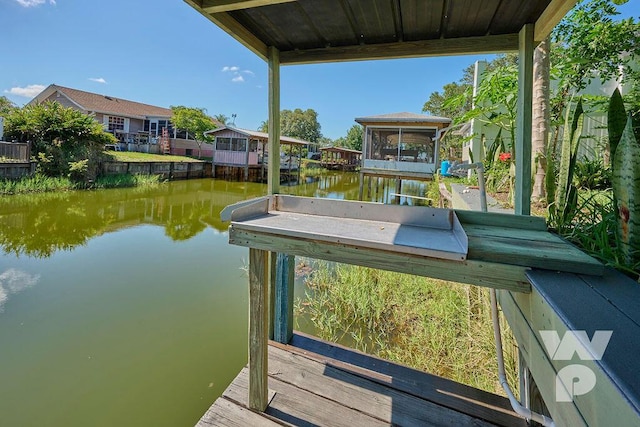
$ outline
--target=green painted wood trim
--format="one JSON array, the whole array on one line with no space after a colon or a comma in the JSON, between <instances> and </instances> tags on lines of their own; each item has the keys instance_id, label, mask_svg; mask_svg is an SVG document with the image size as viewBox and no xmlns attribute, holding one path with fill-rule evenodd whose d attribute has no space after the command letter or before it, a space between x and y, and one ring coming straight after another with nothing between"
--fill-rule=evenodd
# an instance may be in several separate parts
<instances>
[{"instance_id":1,"label":"green painted wood trim","mask_svg":"<svg viewBox=\"0 0 640 427\"><path fill-rule=\"evenodd\" d=\"M515 162L516 168L514 212L518 215L530 215L530 202L532 187L531 181L532 161L532 148L531 144L532 130L533 70L534 24L526 24L519 33L519 64L518 87L518 104L516 122L516 133Z\"/></svg>"},{"instance_id":2,"label":"green painted wood trim","mask_svg":"<svg viewBox=\"0 0 640 427\"><path fill-rule=\"evenodd\" d=\"M268 131L269 135L268 152L268 174L267 178L268 184L268 194L279 194L280 176L280 140L281 136L280 121L280 58L278 49L274 47L268 47L268 68L269 72L268 76L269 88L268 92L269 104L268 108L269 112L269 126Z\"/></svg>"},{"instance_id":3,"label":"green painted wood trim","mask_svg":"<svg viewBox=\"0 0 640 427\"><path fill-rule=\"evenodd\" d=\"M455 209L456 214L463 225L469 224L473 225L496 226L504 228L514 228L526 230L541 231L548 231L545 219L541 217L531 216L521 216L508 214L489 212L483 212L460 209Z\"/></svg>"},{"instance_id":4,"label":"green painted wood trim","mask_svg":"<svg viewBox=\"0 0 640 427\"><path fill-rule=\"evenodd\" d=\"M268 363L268 326L269 322L268 313L268 251L250 248L249 261L249 368L249 408L264 412L268 403L267 375Z\"/></svg>"},{"instance_id":5,"label":"green painted wood trim","mask_svg":"<svg viewBox=\"0 0 640 427\"><path fill-rule=\"evenodd\" d=\"M528 268L522 266L518 266L473 260L455 261L402 254L381 250L357 247L336 243L330 243L298 238L294 239L272 234L242 230L237 228L232 225L229 230L229 244L267 250L273 250L288 254L345 263L427 277L502 289L508 289L517 292L530 292L530 285L525 275Z\"/></svg>"},{"instance_id":6,"label":"green painted wood trim","mask_svg":"<svg viewBox=\"0 0 640 427\"><path fill-rule=\"evenodd\" d=\"M541 342L537 330L538 325L529 324L531 317L531 304L521 302L522 306L518 305L514 299L514 293L498 290L497 295L500 306L515 337L521 354L535 381L542 396L555 396L555 380L557 372L551 363ZM569 403L565 403L557 405L551 405L545 400L556 426L569 426L573 427L588 426L575 406ZM531 298L531 294L527 294L527 298L522 301L526 301Z\"/></svg>"},{"instance_id":7,"label":"green painted wood trim","mask_svg":"<svg viewBox=\"0 0 640 427\"><path fill-rule=\"evenodd\" d=\"M572 360L551 360L543 343L539 331L544 330L556 331L561 339L572 327L540 293L534 285L530 294L499 292L501 306L512 329L523 355L549 410L552 417L558 426L593 425L640 426L640 418L628 401L599 362L591 360L581 360L575 355ZM557 372L571 364L583 365L595 374L596 382L595 387L589 392L575 397L573 402L555 402ZM589 300L602 299L585 285L585 295L576 295L587 310L591 312ZM587 331L590 338L594 331Z\"/></svg>"},{"instance_id":8,"label":"green painted wood trim","mask_svg":"<svg viewBox=\"0 0 640 427\"><path fill-rule=\"evenodd\" d=\"M295 266L295 256L280 253L277 255L276 268L276 282L274 312L274 340L278 342L286 344L290 341L293 335L293 317Z\"/></svg>"}]
</instances>

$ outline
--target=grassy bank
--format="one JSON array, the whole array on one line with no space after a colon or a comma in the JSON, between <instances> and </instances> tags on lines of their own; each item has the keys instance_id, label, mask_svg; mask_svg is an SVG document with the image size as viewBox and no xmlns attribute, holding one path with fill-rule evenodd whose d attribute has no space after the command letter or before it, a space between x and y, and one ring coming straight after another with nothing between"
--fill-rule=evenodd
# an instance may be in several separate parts
<instances>
[{"instance_id":1,"label":"grassy bank","mask_svg":"<svg viewBox=\"0 0 640 427\"><path fill-rule=\"evenodd\" d=\"M77 182L65 177L49 177L38 174L15 180L5 179L0 179L0 195L26 194L31 193L58 192L85 189L99 189L114 188L137 187L148 187L160 185L162 181L160 176L152 175L112 175L97 178L94 182L87 183L81 182Z\"/></svg>"},{"instance_id":2,"label":"grassy bank","mask_svg":"<svg viewBox=\"0 0 640 427\"><path fill-rule=\"evenodd\" d=\"M308 292L305 298L296 303L297 313L309 317L317 329L316 333L324 339L340 342L387 359L495 393L503 394L497 378L497 369L488 293L488 289L354 266L334 265L320 262L307 279ZM506 322L502 319L506 366L512 387L517 388L517 361L515 341L509 331L505 332Z\"/></svg>"},{"instance_id":3,"label":"grassy bank","mask_svg":"<svg viewBox=\"0 0 640 427\"><path fill-rule=\"evenodd\" d=\"M126 162L200 162L204 161L193 158L184 156L170 155L153 154L137 152L119 151L103 151L105 161Z\"/></svg>"}]
</instances>

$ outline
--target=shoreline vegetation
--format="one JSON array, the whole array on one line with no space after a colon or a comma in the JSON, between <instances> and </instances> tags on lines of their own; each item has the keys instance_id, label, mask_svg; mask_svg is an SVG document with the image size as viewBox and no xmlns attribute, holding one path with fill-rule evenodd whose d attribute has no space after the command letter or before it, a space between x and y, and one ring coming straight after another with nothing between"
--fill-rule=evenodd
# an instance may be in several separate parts
<instances>
[{"instance_id":1,"label":"shoreline vegetation","mask_svg":"<svg viewBox=\"0 0 640 427\"><path fill-rule=\"evenodd\" d=\"M17 179L0 179L0 195L8 195L51 192L59 191L90 190L114 188L143 187L154 187L165 181L158 175L122 174L97 176L95 180L85 181L72 179L64 176L52 177L36 172L35 174ZM186 162L193 163L202 162L202 160L182 156L168 155L162 155L134 152L127 152L105 151L103 155L103 161L116 162Z\"/></svg>"},{"instance_id":2,"label":"shoreline vegetation","mask_svg":"<svg viewBox=\"0 0 640 427\"><path fill-rule=\"evenodd\" d=\"M83 182L75 181L67 177L50 177L36 173L36 174L18 179L0 179L0 195L10 195L53 192L62 192L78 190L89 190L115 188L138 187L153 187L161 184L164 180L158 175L139 175L123 174L103 176L97 178L92 182Z\"/></svg>"},{"instance_id":3,"label":"shoreline vegetation","mask_svg":"<svg viewBox=\"0 0 640 427\"><path fill-rule=\"evenodd\" d=\"M308 290L303 298L296 300L295 313L310 319L318 336L325 340L344 343L357 349L391 361L447 378L500 395L505 395L499 383L488 292L486 288L355 266L318 261L304 260L297 270L310 271L304 280ZM515 340L503 317L501 321L506 373L513 390L518 388L517 349Z\"/></svg>"}]
</instances>

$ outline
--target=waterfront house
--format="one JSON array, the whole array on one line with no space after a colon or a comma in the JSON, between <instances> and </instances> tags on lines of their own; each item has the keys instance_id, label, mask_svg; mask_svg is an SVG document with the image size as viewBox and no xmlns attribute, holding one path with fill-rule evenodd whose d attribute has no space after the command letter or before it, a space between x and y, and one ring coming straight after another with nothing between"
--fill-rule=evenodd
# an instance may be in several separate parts
<instances>
[{"instance_id":1,"label":"waterfront house","mask_svg":"<svg viewBox=\"0 0 640 427\"><path fill-rule=\"evenodd\" d=\"M213 168L215 176L239 176L240 172L244 172L244 180L261 181L266 179L266 168L268 161L268 134L263 132L249 130L237 128L226 125L204 133L214 139ZM279 143L287 148L280 160L280 170L288 174L299 169L302 156L302 149L308 146L309 142L286 136L281 136Z\"/></svg>"},{"instance_id":2,"label":"waterfront house","mask_svg":"<svg viewBox=\"0 0 640 427\"><path fill-rule=\"evenodd\" d=\"M172 110L165 108L119 98L51 84L26 105L33 105L55 101L65 106L76 109L86 114L93 115L96 121L103 124L105 130L114 134L120 143L118 148L124 151L135 151L183 155L198 155L198 144L186 132L174 129L171 122ZM203 143L201 148L203 157L212 157L213 145Z\"/></svg>"}]
</instances>

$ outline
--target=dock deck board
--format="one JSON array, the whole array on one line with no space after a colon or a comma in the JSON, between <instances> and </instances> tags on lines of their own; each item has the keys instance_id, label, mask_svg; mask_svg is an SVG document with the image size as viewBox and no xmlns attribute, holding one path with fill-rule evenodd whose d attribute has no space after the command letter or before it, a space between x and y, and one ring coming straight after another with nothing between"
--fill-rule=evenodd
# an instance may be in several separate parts
<instances>
[{"instance_id":1,"label":"dock deck board","mask_svg":"<svg viewBox=\"0 0 640 427\"><path fill-rule=\"evenodd\" d=\"M197 427L251 425L263 426L280 425L311 426L386 426L391 424L401 426L463 426L526 425L511 411L505 398L432 375L388 362L353 350L297 333L288 345L269 342L269 391L275 392L264 414L247 409L248 368L244 368L227 389L198 422Z\"/></svg>"}]
</instances>

